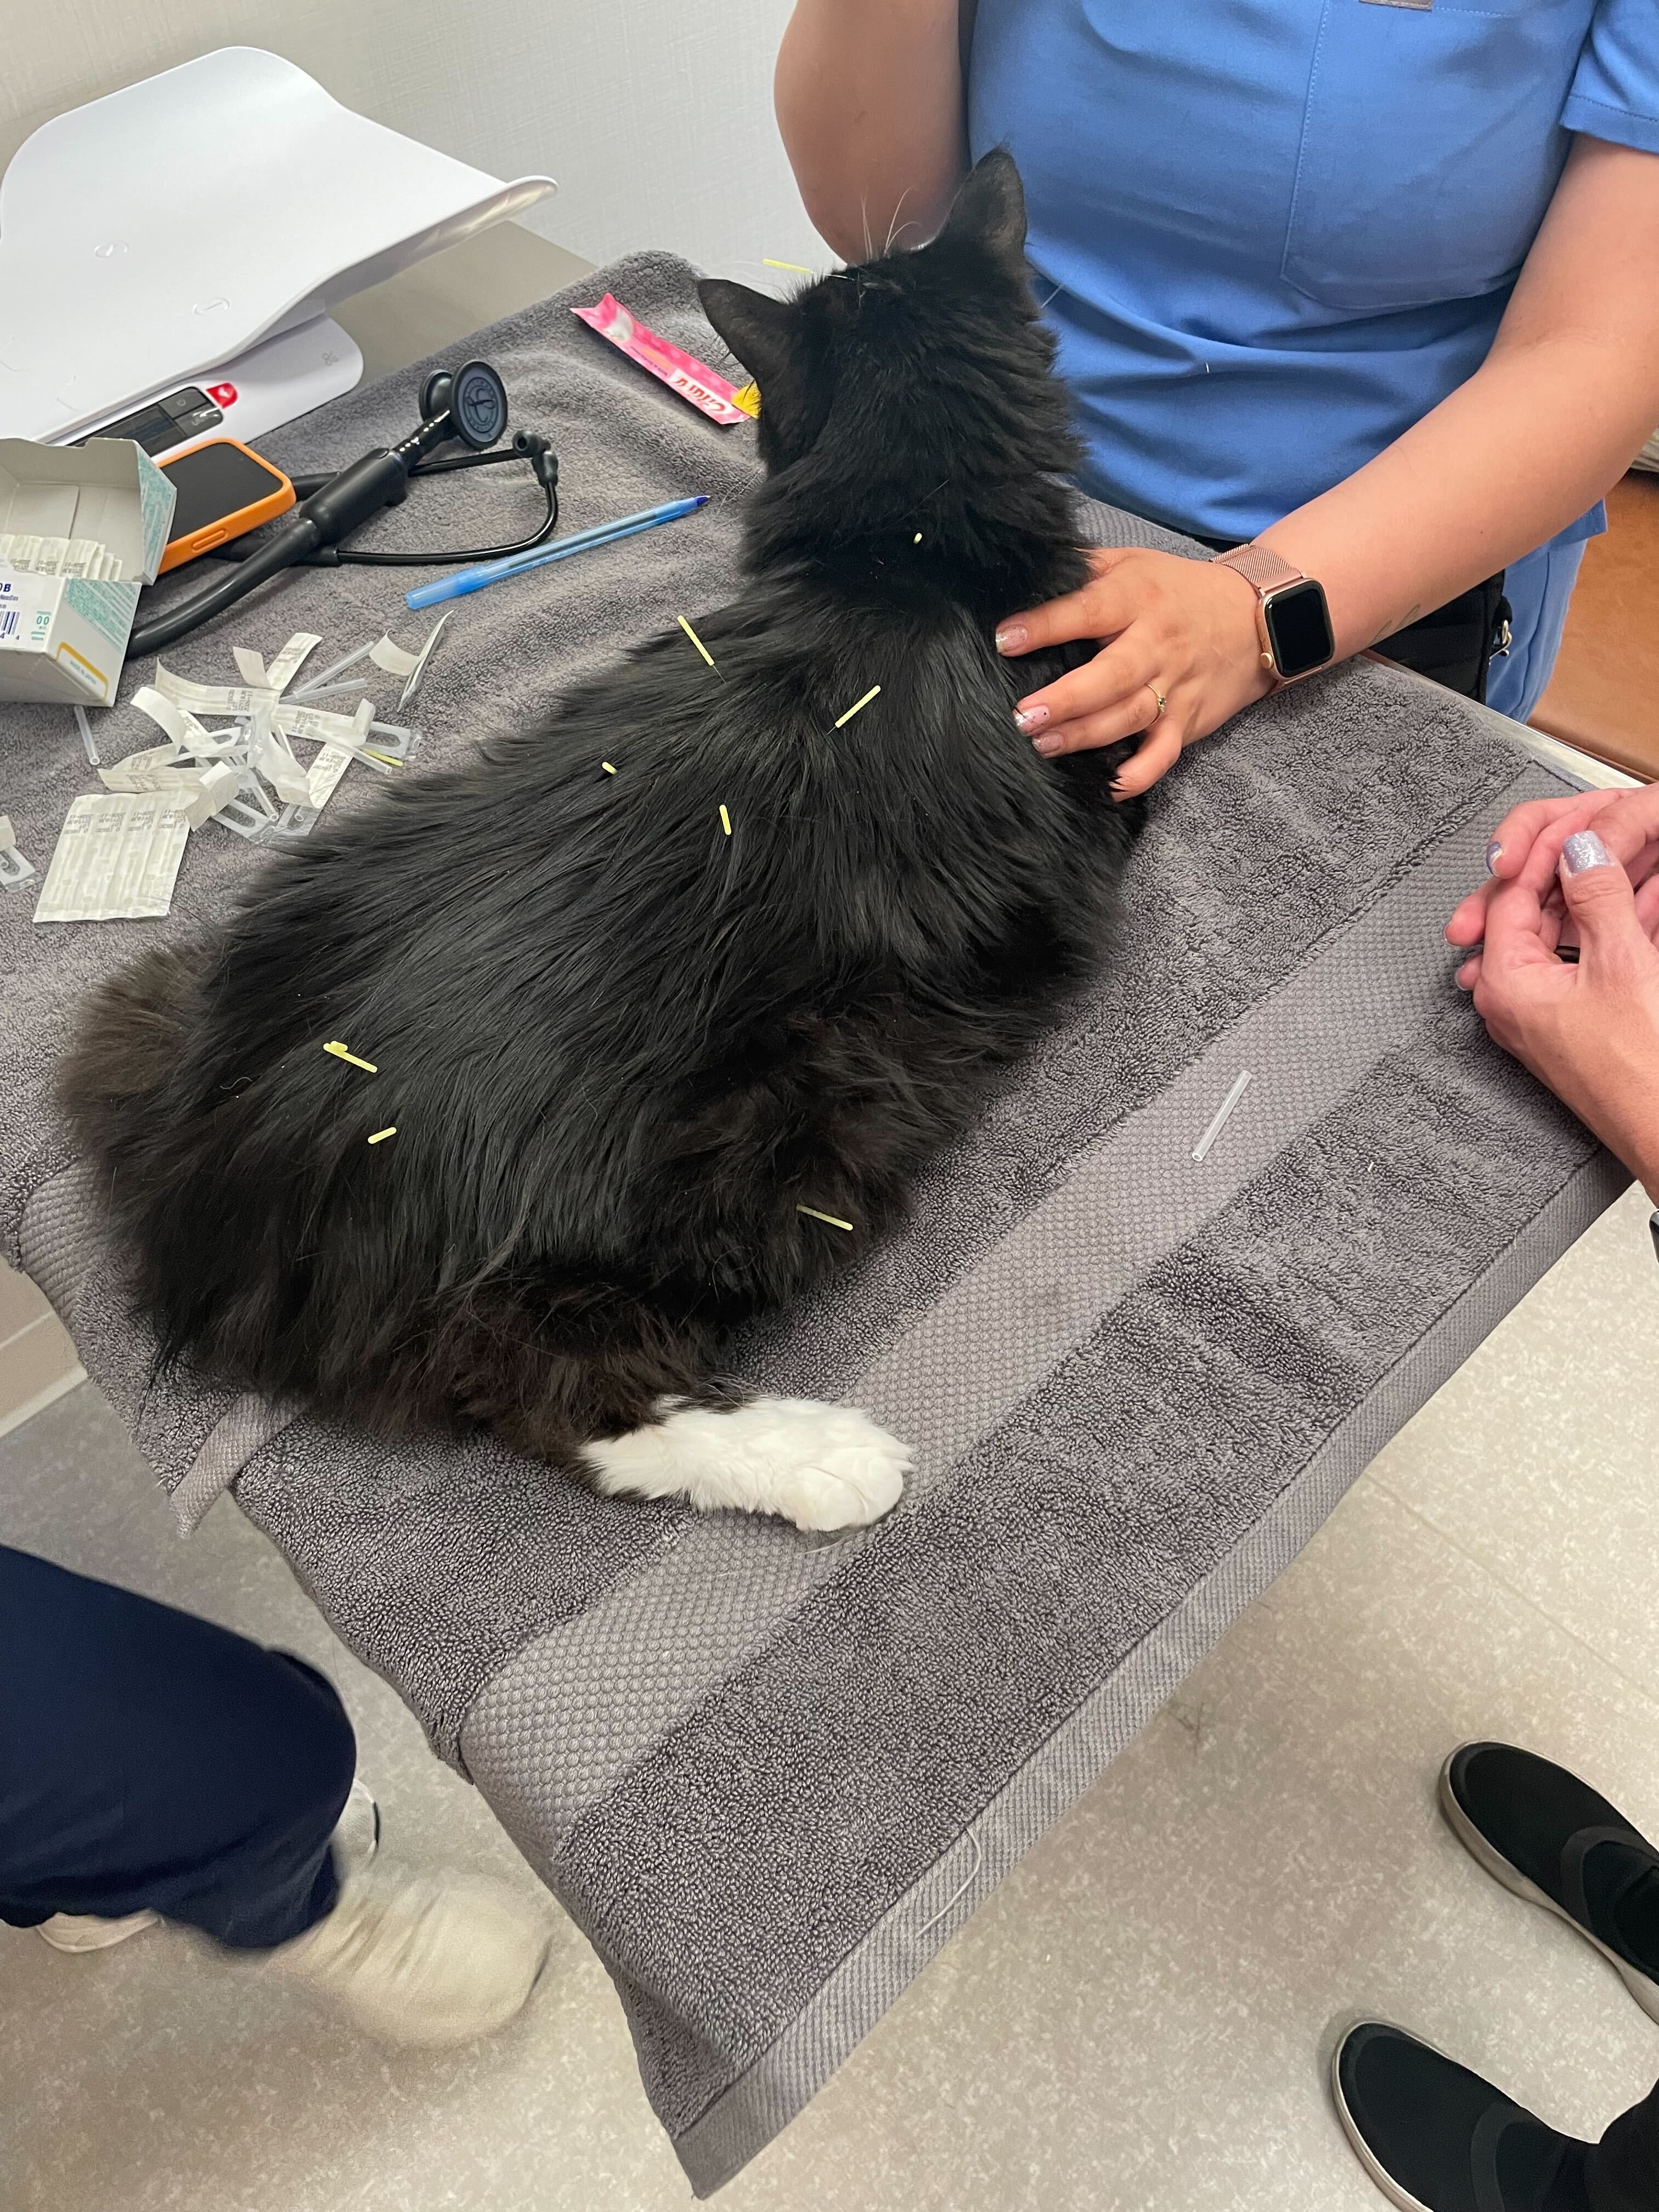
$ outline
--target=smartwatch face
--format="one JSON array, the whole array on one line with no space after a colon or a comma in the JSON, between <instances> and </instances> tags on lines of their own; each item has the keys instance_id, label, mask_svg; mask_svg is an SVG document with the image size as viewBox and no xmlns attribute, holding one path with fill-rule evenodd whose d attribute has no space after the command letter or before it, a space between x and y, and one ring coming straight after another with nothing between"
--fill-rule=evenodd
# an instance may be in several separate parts
<instances>
[{"instance_id":1,"label":"smartwatch face","mask_svg":"<svg viewBox=\"0 0 1659 2212\"><path fill-rule=\"evenodd\" d=\"M1268 638L1278 673L1286 680L1308 673L1332 659L1334 642L1323 589L1316 580L1308 579L1270 595L1262 610Z\"/></svg>"}]
</instances>

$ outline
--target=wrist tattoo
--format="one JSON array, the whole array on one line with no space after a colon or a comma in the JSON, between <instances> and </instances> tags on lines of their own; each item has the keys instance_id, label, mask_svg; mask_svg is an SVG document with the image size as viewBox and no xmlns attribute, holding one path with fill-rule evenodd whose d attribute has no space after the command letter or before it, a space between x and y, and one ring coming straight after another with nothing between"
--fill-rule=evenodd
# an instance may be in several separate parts
<instances>
[{"instance_id":1,"label":"wrist tattoo","mask_svg":"<svg viewBox=\"0 0 1659 2212\"><path fill-rule=\"evenodd\" d=\"M1406 629L1422 612L1421 601L1414 603L1401 617L1388 619L1370 642L1373 647L1387 637Z\"/></svg>"}]
</instances>

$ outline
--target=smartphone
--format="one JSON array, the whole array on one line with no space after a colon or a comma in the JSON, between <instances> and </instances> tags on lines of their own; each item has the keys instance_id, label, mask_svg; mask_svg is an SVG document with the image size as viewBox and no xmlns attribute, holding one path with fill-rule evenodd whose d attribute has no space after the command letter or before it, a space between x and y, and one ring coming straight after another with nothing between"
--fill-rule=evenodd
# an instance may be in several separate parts
<instances>
[{"instance_id":1,"label":"smartphone","mask_svg":"<svg viewBox=\"0 0 1659 2212\"><path fill-rule=\"evenodd\" d=\"M160 573L169 571L279 515L296 503L293 484L280 471L235 439L222 438L202 443L157 465L176 489L176 504Z\"/></svg>"}]
</instances>

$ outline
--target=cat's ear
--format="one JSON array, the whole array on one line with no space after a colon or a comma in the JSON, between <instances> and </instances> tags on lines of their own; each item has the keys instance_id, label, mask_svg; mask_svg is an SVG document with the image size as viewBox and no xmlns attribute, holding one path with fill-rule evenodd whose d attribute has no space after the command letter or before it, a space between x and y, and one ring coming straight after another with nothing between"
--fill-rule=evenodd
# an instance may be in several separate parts
<instances>
[{"instance_id":1,"label":"cat's ear","mask_svg":"<svg viewBox=\"0 0 1659 2212\"><path fill-rule=\"evenodd\" d=\"M817 437L825 417L834 380L828 376L822 329L810 330L799 307L728 280L704 279L696 287L709 322L757 383L762 398L757 445L768 469L775 469L801 456Z\"/></svg>"},{"instance_id":2,"label":"cat's ear","mask_svg":"<svg viewBox=\"0 0 1659 2212\"><path fill-rule=\"evenodd\" d=\"M696 287L708 319L726 344L758 384L764 398L769 380L776 380L793 366L799 346L796 312L787 303L732 281L720 279L702 279Z\"/></svg>"},{"instance_id":3,"label":"cat's ear","mask_svg":"<svg viewBox=\"0 0 1659 2212\"><path fill-rule=\"evenodd\" d=\"M940 237L972 240L1010 267L1024 268L1027 223L1023 185L1013 157L1000 147L986 154L975 167L957 195Z\"/></svg>"}]
</instances>

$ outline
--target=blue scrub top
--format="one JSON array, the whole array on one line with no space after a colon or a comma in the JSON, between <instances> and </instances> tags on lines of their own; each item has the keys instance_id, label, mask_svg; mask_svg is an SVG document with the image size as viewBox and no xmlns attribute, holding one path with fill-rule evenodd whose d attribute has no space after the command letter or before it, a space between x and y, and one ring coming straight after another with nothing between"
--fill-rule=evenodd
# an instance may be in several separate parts
<instances>
[{"instance_id":1,"label":"blue scrub top","mask_svg":"<svg viewBox=\"0 0 1659 2212\"><path fill-rule=\"evenodd\" d=\"M1469 376L1484 359L1577 131L1659 154L1659 0L980 0L969 76L969 139L975 156L1005 143L1019 161L1031 217L1030 252L1088 442L1085 487L1099 497L1186 532L1246 539L1363 465ZM1599 507L1552 542L1566 545L1602 526Z\"/></svg>"}]
</instances>

